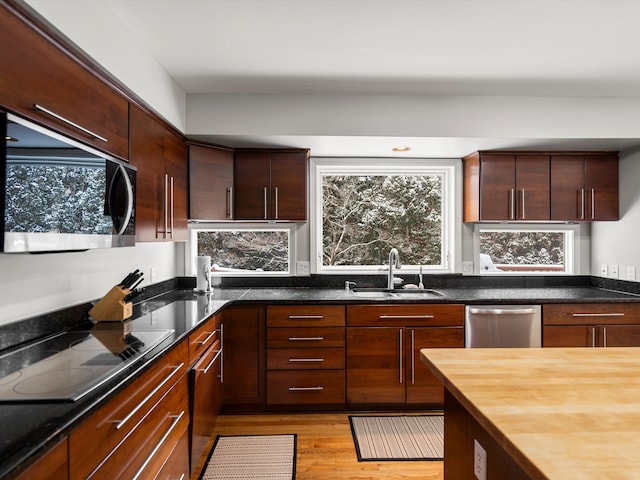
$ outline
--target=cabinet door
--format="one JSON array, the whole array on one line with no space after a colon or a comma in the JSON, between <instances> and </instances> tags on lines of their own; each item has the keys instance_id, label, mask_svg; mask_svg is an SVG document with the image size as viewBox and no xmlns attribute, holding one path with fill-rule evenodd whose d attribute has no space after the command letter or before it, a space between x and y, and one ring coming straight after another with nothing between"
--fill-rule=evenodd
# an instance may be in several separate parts
<instances>
[{"instance_id":1,"label":"cabinet door","mask_svg":"<svg viewBox=\"0 0 640 480\"><path fill-rule=\"evenodd\" d=\"M502 155L484 154L481 156L480 197L480 218L483 221L500 220L515 220L515 155Z\"/></svg>"},{"instance_id":2,"label":"cabinet door","mask_svg":"<svg viewBox=\"0 0 640 480\"><path fill-rule=\"evenodd\" d=\"M347 332L347 403L352 404L397 404L404 403L405 399L403 344L404 340L404 329L389 327L348 327Z\"/></svg>"},{"instance_id":3,"label":"cabinet door","mask_svg":"<svg viewBox=\"0 0 640 480\"><path fill-rule=\"evenodd\" d=\"M254 405L263 403L265 398L264 379L265 338L263 309L257 308L235 308L227 309L222 313L223 376L224 405L230 407L235 405L250 404Z\"/></svg>"},{"instance_id":4,"label":"cabinet door","mask_svg":"<svg viewBox=\"0 0 640 480\"><path fill-rule=\"evenodd\" d=\"M587 215L587 220L593 221L608 220L619 220L618 167L618 159L616 154L611 155L603 155L585 156L585 186L587 203L586 208Z\"/></svg>"},{"instance_id":5,"label":"cabinet door","mask_svg":"<svg viewBox=\"0 0 640 480\"><path fill-rule=\"evenodd\" d=\"M551 219L556 220L579 221L585 220L587 216L586 207L586 200L584 186L584 157L579 155L551 155Z\"/></svg>"},{"instance_id":6,"label":"cabinet door","mask_svg":"<svg viewBox=\"0 0 640 480\"><path fill-rule=\"evenodd\" d=\"M164 148L165 172L169 180L168 205L169 227L168 240L177 241L183 241L187 240L188 234L188 149L185 141L174 133L164 130L163 134L164 138Z\"/></svg>"},{"instance_id":7,"label":"cabinet door","mask_svg":"<svg viewBox=\"0 0 640 480\"><path fill-rule=\"evenodd\" d=\"M549 220L550 216L550 161L548 155L518 155L516 158L516 187L515 185L516 207L515 218L518 220L530 220L532 221Z\"/></svg>"},{"instance_id":8,"label":"cabinet door","mask_svg":"<svg viewBox=\"0 0 640 480\"><path fill-rule=\"evenodd\" d=\"M222 403L221 366L221 344L217 340L193 367L190 373L191 393L191 465L197 465L200 458L203 453L211 435Z\"/></svg>"},{"instance_id":9,"label":"cabinet door","mask_svg":"<svg viewBox=\"0 0 640 480\"><path fill-rule=\"evenodd\" d=\"M35 479L66 480L69 478L68 467L68 439L65 438L52 448L43 456L31 464L23 473L18 476L16 480L31 480Z\"/></svg>"},{"instance_id":10,"label":"cabinet door","mask_svg":"<svg viewBox=\"0 0 640 480\"><path fill-rule=\"evenodd\" d=\"M598 345L597 333L597 327L588 325L556 326L543 326L543 347L594 347Z\"/></svg>"},{"instance_id":11,"label":"cabinet door","mask_svg":"<svg viewBox=\"0 0 640 480\"><path fill-rule=\"evenodd\" d=\"M599 337L599 345L606 347L636 347L640 346L640 325L610 325L608 326L600 326L598 331Z\"/></svg>"},{"instance_id":12,"label":"cabinet door","mask_svg":"<svg viewBox=\"0 0 640 480\"><path fill-rule=\"evenodd\" d=\"M235 173L234 218L240 220L263 220L269 218L270 207L270 153L259 151L237 151L235 159Z\"/></svg>"},{"instance_id":13,"label":"cabinet door","mask_svg":"<svg viewBox=\"0 0 640 480\"><path fill-rule=\"evenodd\" d=\"M420 349L425 348L464 348L464 327L427 327L425 328L409 328L406 332L405 346L407 363L405 368L406 374L406 403L411 404L442 404L444 400L444 389L443 385L420 360Z\"/></svg>"},{"instance_id":14,"label":"cabinet door","mask_svg":"<svg viewBox=\"0 0 640 480\"><path fill-rule=\"evenodd\" d=\"M234 164L233 151L228 149L195 145L189 145L189 218L204 220L228 220L233 219L232 211Z\"/></svg>"},{"instance_id":15,"label":"cabinet door","mask_svg":"<svg viewBox=\"0 0 640 480\"><path fill-rule=\"evenodd\" d=\"M63 51L55 41L41 33L13 13L12 7L3 2L0 8L0 43L5 46L0 51L0 64L4 66L0 71L0 96L3 107L73 137L79 141L124 159L128 159L128 101L98 78L85 66ZM35 108L36 104L61 117L66 121ZM78 125L86 130L80 129L68 122Z\"/></svg>"},{"instance_id":16,"label":"cabinet door","mask_svg":"<svg viewBox=\"0 0 640 480\"><path fill-rule=\"evenodd\" d=\"M307 203L306 197L307 152L272 152L271 157L271 218L285 220L306 220Z\"/></svg>"}]
</instances>

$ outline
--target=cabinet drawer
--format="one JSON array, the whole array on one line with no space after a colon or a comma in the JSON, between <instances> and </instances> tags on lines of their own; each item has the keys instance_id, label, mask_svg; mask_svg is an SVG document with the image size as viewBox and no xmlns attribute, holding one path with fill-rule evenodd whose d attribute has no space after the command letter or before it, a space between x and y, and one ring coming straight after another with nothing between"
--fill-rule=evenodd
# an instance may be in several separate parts
<instances>
[{"instance_id":1,"label":"cabinet drawer","mask_svg":"<svg viewBox=\"0 0 640 480\"><path fill-rule=\"evenodd\" d=\"M281 306L267 306L267 327L274 327L313 326L345 326L345 306L316 305L283 305Z\"/></svg>"},{"instance_id":2,"label":"cabinet drawer","mask_svg":"<svg viewBox=\"0 0 640 480\"><path fill-rule=\"evenodd\" d=\"M456 325L460 326L464 324L464 305L437 305L426 304L422 305L347 305L347 322L348 326L446 326Z\"/></svg>"},{"instance_id":3,"label":"cabinet drawer","mask_svg":"<svg viewBox=\"0 0 640 480\"><path fill-rule=\"evenodd\" d=\"M30 466L21 474L15 480L28 480L39 479L60 480L68 478L68 439L65 438L47 452L43 457L31 462Z\"/></svg>"},{"instance_id":4,"label":"cabinet drawer","mask_svg":"<svg viewBox=\"0 0 640 480\"><path fill-rule=\"evenodd\" d=\"M147 418L154 407L184 375L187 368L186 361L188 354L187 342L181 342L133 383L120 392L108 403L72 432L69 439L70 463L70 479L85 479L109 453L143 424L147 427Z\"/></svg>"},{"instance_id":5,"label":"cabinet drawer","mask_svg":"<svg viewBox=\"0 0 640 480\"><path fill-rule=\"evenodd\" d=\"M220 332L221 316L217 315L204 322L206 323L200 327L191 334L190 333L188 342L189 354L189 364L191 364L201 356L207 348L214 344L218 340L220 340Z\"/></svg>"},{"instance_id":6,"label":"cabinet drawer","mask_svg":"<svg viewBox=\"0 0 640 480\"><path fill-rule=\"evenodd\" d=\"M103 479L108 480L119 478L154 478L156 473L160 471L176 445L189 426L188 397L188 385L187 378L183 375L176 385L150 410L144 420L135 427L122 443L109 453L102 463L87 477L93 480ZM84 442L92 442L87 437Z\"/></svg>"},{"instance_id":7,"label":"cabinet drawer","mask_svg":"<svg viewBox=\"0 0 640 480\"><path fill-rule=\"evenodd\" d=\"M614 303L607 303L603 304L548 304L543 306L543 321L544 325L590 325L633 324L640 323L640 304Z\"/></svg>"},{"instance_id":8,"label":"cabinet drawer","mask_svg":"<svg viewBox=\"0 0 640 480\"><path fill-rule=\"evenodd\" d=\"M311 371L307 370L297 371L267 371L267 403L271 405L284 404L343 404L345 400L345 374L344 370Z\"/></svg>"},{"instance_id":9,"label":"cabinet drawer","mask_svg":"<svg viewBox=\"0 0 640 480\"><path fill-rule=\"evenodd\" d=\"M305 349L269 349L267 352L267 369L272 370L305 369L341 369L345 368L345 350L342 348L309 348Z\"/></svg>"},{"instance_id":10,"label":"cabinet drawer","mask_svg":"<svg viewBox=\"0 0 640 480\"><path fill-rule=\"evenodd\" d=\"M344 347L345 343L345 329L342 327L303 327L299 328L270 328L267 332L267 348L310 348L333 347Z\"/></svg>"}]
</instances>

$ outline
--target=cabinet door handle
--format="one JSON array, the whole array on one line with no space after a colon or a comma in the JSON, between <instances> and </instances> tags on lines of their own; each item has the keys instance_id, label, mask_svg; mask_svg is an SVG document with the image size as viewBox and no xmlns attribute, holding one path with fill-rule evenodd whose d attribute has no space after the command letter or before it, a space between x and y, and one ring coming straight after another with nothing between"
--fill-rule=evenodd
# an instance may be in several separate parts
<instances>
[{"instance_id":1,"label":"cabinet door handle","mask_svg":"<svg viewBox=\"0 0 640 480\"><path fill-rule=\"evenodd\" d=\"M616 313L612 312L610 313L573 313L572 316L575 317L598 317L623 316L626 314L622 313Z\"/></svg>"},{"instance_id":2,"label":"cabinet door handle","mask_svg":"<svg viewBox=\"0 0 640 480\"><path fill-rule=\"evenodd\" d=\"M178 365L170 367L173 371L161 382L137 405L121 420L115 420L111 422L115 424L115 429L118 430L124 426L153 396L168 382L169 382L172 377L178 373L185 364L184 361Z\"/></svg>"},{"instance_id":3,"label":"cabinet door handle","mask_svg":"<svg viewBox=\"0 0 640 480\"><path fill-rule=\"evenodd\" d=\"M220 383L224 383L224 324L220 324L220 348L222 352L221 358L220 373L221 371L220 378Z\"/></svg>"},{"instance_id":4,"label":"cabinet door handle","mask_svg":"<svg viewBox=\"0 0 640 480\"><path fill-rule=\"evenodd\" d=\"M169 192L168 194L169 186L169 181L168 174L164 174L164 196L163 200L164 206L163 205L164 211L164 223L163 238L165 239L167 238L168 228L168 201Z\"/></svg>"},{"instance_id":5,"label":"cabinet door handle","mask_svg":"<svg viewBox=\"0 0 640 480\"><path fill-rule=\"evenodd\" d=\"M523 187L521 194L521 202L522 220L525 220L525 190Z\"/></svg>"},{"instance_id":6,"label":"cabinet door handle","mask_svg":"<svg viewBox=\"0 0 640 480\"><path fill-rule=\"evenodd\" d=\"M324 359L322 358L289 358L289 362L293 363L300 362L312 362L319 363L324 361Z\"/></svg>"},{"instance_id":7,"label":"cabinet door handle","mask_svg":"<svg viewBox=\"0 0 640 480\"><path fill-rule=\"evenodd\" d=\"M267 188L265 185L264 190L264 195L263 199L264 207L264 219L266 219L268 218L267 213Z\"/></svg>"},{"instance_id":8,"label":"cabinet door handle","mask_svg":"<svg viewBox=\"0 0 640 480\"><path fill-rule=\"evenodd\" d=\"M162 447L185 413L183 410L180 414L176 415L171 415L166 418L173 418L173 422L169 428L165 433L153 450L149 455L143 464L132 478L132 480L136 480L140 478L143 472L148 465L153 459L154 457Z\"/></svg>"},{"instance_id":9,"label":"cabinet door handle","mask_svg":"<svg viewBox=\"0 0 640 480\"><path fill-rule=\"evenodd\" d=\"M278 187L275 187L275 219L277 219L279 218L278 209L279 205L278 204Z\"/></svg>"},{"instance_id":10,"label":"cabinet door handle","mask_svg":"<svg viewBox=\"0 0 640 480\"><path fill-rule=\"evenodd\" d=\"M301 319L322 319L325 317L322 315L290 315L289 314L288 319L294 319L292 320Z\"/></svg>"},{"instance_id":11,"label":"cabinet door handle","mask_svg":"<svg viewBox=\"0 0 640 480\"><path fill-rule=\"evenodd\" d=\"M193 369L195 370L204 373L202 374L206 374L215 363L216 361L220 356L222 352L222 350L221 349L216 351L216 354L209 364L203 369Z\"/></svg>"},{"instance_id":12,"label":"cabinet door handle","mask_svg":"<svg viewBox=\"0 0 640 480\"><path fill-rule=\"evenodd\" d=\"M404 376L403 369L403 333L404 333L402 329L399 329L399 383L402 384L403 382L403 374Z\"/></svg>"},{"instance_id":13,"label":"cabinet door handle","mask_svg":"<svg viewBox=\"0 0 640 480\"><path fill-rule=\"evenodd\" d=\"M217 331L212 331L214 332L205 332L203 333L208 333L208 335L205 339L201 341L195 342L196 343L203 346L207 344L211 339L212 338L216 335Z\"/></svg>"},{"instance_id":14,"label":"cabinet door handle","mask_svg":"<svg viewBox=\"0 0 640 480\"><path fill-rule=\"evenodd\" d=\"M232 219L233 217L233 188L229 186L226 190L227 203L226 216L227 218Z\"/></svg>"},{"instance_id":15,"label":"cabinet door handle","mask_svg":"<svg viewBox=\"0 0 640 480\"><path fill-rule=\"evenodd\" d=\"M595 218L596 211L595 196L595 190L593 187L591 190L591 219L594 220Z\"/></svg>"},{"instance_id":16,"label":"cabinet door handle","mask_svg":"<svg viewBox=\"0 0 640 480\"><path fill-rule=\"evenodd\" d=\"M323 386L305 387L300 387L292 386L287 389L292 392L297 391L321 391L325 388Z\"/></svg>"},{"instance_id":17,"label":"cabinet door handle","mask_svg":"<svg viewBox=\"0 0 640 480\"><path fill-rule=\"evenodd\" d=\"M509 219L514 220L515 218L515 193L514 189L510 189L509 192L509 209L510 207Z\"/></svg>"},{"instance_id":18,"label":"cabinet door handle","mask_svg":"<svg viewBox=\"0 0 640 480\"><path fill-rule=\"evenodd\" d=\"M108 143L107 139L97 134L86 128L81 126L74 122L38 104L33 104L35 109L44 113L72 127L85 133L94 138L102 141Z\"/></svg>"},{"instance_id":19,"label":"cabinet door handle","mask_svg":"<svg viewBox=\"0 0 640 480\"><path fill-rule=\"evenodd\" d=\"M170 238L173 239L174 227L174 178L172 175L170 178Z\"/></svg>"},{"instance_id":20,"label":"cabinet door handle","mask_svg":"<svg viewBox=\"0 0 640 480\"><path fill-rule=\"evenodd\" d=\"M607 347L607 330L606 326L604 326L602 327L603 331L603 347Z\"/></svg>"},{"instance_id":21,"label":"cabinet door handle","mask_svg":"<svg viewBox=\"0 0 640 480\"><path fill-rule=\"evenodd\" d=\"M292 342L301 341L323 341L325 337L289 337L288 340Z\"/></svg>"},{"instance_id":22,"label":"cabinet door handle","mask_svg":"<svg viewBox=\"0 0 640 480\"><path fill-rule=\"evenodd\" d=\"M398 319L431 319L435 317L432 315L379 315L379 319L383 320L385 319L389 320Z\"/></svg>"},{"instance_id":23,"label":"cabinet door handle","mask_svg":"<svg viewBox=\"0 0 640 480\"><path fill-rule=\"evenodd\" d=\"M596 348L595 347L596 345L595 332L595 327L592 327L592 347Z\"/></svg>"},{"instance_id":24,"label":"cabinet door handle","mask_svg":"<svg viewBox=\"0 0 640 480\"><path fill-rule=\"evenodd\" d=\"M415 330L412 329L411 332L411 385L415 384Z\"/></svg>"},{"instance_id":25,"label":"cabinet door handle","mask_svg":"<svg viewBox=\"0 0 640 480\"><path fill-rule=\"evenodd\" d=\"M580 217L583 221L585 218L585 190L583 187L581 190L581 215Z\"/></svg>"}]
</instances>

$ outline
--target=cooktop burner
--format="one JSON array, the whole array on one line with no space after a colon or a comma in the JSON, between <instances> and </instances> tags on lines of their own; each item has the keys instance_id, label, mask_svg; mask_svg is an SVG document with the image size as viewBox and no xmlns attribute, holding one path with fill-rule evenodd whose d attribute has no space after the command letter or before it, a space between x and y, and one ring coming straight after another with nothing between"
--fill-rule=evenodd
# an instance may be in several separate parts
<instances>
[{"instance_id":1,"label":"cooktop burner","mask_svg":"<svg viewBox=\"0 0 640 480\"><path fill-rule=\"evenodd\" d=\"M104 326L100 324L87 331L68 331L59 333L0 356L0 402L55 401L76 401L129 366L145 353L158 345L171 334L174 330L134 331L125 324Z\"/></svg>"}]
</instances>

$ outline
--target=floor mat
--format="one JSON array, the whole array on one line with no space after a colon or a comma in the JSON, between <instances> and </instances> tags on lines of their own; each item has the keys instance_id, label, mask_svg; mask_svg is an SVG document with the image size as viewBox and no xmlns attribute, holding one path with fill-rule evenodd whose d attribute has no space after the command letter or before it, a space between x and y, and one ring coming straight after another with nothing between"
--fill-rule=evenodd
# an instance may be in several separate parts
<instances>
[{"instance_id":1,"label":"floor mat","mask_svg":"<svg viewBox=\"0 0 640 480\"><path fill-rule=\"evenodd\" d=\"M285 435L264 435L218 436L206 465L199 480L224 480L247 479L272 480L295 480L296 454L296 443L297 437L294 433Z\"/></svg>"},{"instance_id":2,"label":"floor mat","mask_svg":"<svg viewBox=\"0 0 640 480\"><path fill-rule=\"evenodd\" d=\"M349 416L351 428L359 461L387 461L410 460L443 460L444 450L444 426L443 415L405 415L401 416Z\"/></svg>"}]
</instances>

